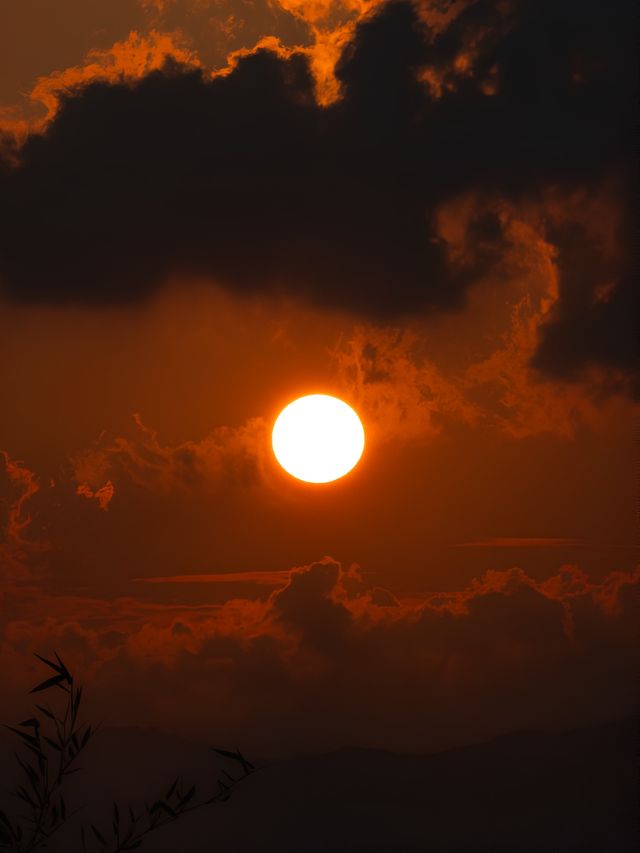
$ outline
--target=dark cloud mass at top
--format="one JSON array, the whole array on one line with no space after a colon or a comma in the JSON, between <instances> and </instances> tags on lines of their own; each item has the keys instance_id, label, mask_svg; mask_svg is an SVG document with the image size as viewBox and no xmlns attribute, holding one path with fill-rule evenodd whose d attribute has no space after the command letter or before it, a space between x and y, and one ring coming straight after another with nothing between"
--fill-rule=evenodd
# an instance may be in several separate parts
<instances>
[{"instance_id":1,"label":"dark cloud mass at top","mask_svg":"<svg viewBox=\"0 0 640 853\"><path fill-rule=\"evenodd\" d=\"M105 305L143 301L172 273L207 275L237 292L284 291L373 318L391 318L424 308L454 308L463 305L465 289L497 259L503 238L494 214L478 214L470 226L472 253L463 263L451 261L435 226L435 211L445 202L467 191L516 201L537 199L546 188L597 190L605 182L617 186L628 232L630 209L624 190L631 176L636 76L634 61L635 4L627 0L533 0L510 4L480 1L472 4L436 39L409 4L395 1L360 26L337 68L344 97L328 109L317 106L305 56L281 57L264 49L244 58L228 76L209 79L198 69L172 66L132 83L94 83L67 94L56 116L42 134L30 135L20 152L19 166L5 165L0 172L0 274L4 296L15 301ZM635 358L632 321L635 303L631 270L624 260L605 272L618 282L606 304L590 299L594 289L611 282L593 280L598 260L579 281L565 259L579 257L588 235L556 229L551 236L559 250L560 298L553 327L549 327L536 363L550 373L568 373L594 361L627 368ZM472 73L462 73L455 61L462 51L471 56ZM442 91L419 78L427 67Z\"/></svg>"}]
</instances>

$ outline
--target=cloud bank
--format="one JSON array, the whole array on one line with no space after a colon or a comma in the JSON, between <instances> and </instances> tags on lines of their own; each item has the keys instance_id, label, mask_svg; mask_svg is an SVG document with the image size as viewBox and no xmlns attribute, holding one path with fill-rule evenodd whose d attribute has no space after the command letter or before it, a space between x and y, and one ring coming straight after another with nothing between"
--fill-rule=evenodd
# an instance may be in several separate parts
<instances>
[{"instance_id":1,"label":"cloud bank","mask_svg":"<svg viewBox=\"0 0 640 853\"><path fill-rule=\"evenodd\" d=\"M69 596L51 597L25 587L7 594L11 608L3 620L1 654L6 684L17 688L38 675L28 652L54 647L83 674L96 708L113 724L145 724L240 742L261 754L321 750L351 745L419 752L488 737L509 730L580 725L624 716L634 711L637 631L633 612L640 576L616 571L595 584L576 566L564 566L546 581L536 581L519 569L488 572L462 590L425 594L419 601L398 599L390 590L369 585L357 567L346 569L329 557L294 570L266 600L232 598L223 605L161 605L124 597L110 601Z\"/></svg>"},{"instance_id":2,"label":"cloud bank","mask_svg":"<svg viewBox=\"0 0 640 853\"><path fill-rule=\"evenodd\" d=\"M472 3L442 30L431 27L409 2L391 2L359 23L335 68L342 96L329 106L319 106L308 56L303 51L258 49L240 56L227 74L212 76L192 64L173 61L135 80L98 80L68 88L47 128L30 136L0 171L0 277L5 298L22 301L103 306L141 302L172 276L207 276L237 292L287 292L326 308L346 310L370 319L402 317L417 311L461 309L469 287L491 269L510 244L495 207L496 198L515 205L533 204L553 189L561 199L578 189L590 196L608 188L617 224L611 240L595 239L584 221L549 222L546 236L556 255L559 297L532 362L549 375L571 376L594 364L624 370L635 366L634 295L630 257L630 204L625 186L631 173L633 112L632 3L523 1L514 4ZM440 210L469 192L479 200L465 226L465 254L456 253L441 228Z\"/></svg>"}]
</instances>

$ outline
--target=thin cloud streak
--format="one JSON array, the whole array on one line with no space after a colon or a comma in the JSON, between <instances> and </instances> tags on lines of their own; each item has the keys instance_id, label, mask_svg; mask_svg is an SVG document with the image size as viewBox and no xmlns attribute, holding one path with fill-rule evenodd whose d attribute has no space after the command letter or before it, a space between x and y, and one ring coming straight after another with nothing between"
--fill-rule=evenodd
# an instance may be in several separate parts
<instances>
[{"instance_id":1,"label":"thin cloud streak","mask_svg":"<svg viewBox=\"0 0 640 853\"><path fill-rule=\"evenodd\" d=\"M276 571L258 571L203 574L190 574L167 576L143 577L132 578L130 582L136 582L154 584L207 583L252 583L271 586L285 585L289 580L290 572L286 569Z\"/></svg>"},{"instance_id":2,"label":"thin cloud streak","mask_svg":"<svg viewBox=\"0 0 640 853\"><path fill-rule=\"evenodd\" d=\"M543 537L496 537L462 543L456 543L451 547L460 548L537 548L560 547L572 546L573 547L585 547L589 544L583 540L567 538Z\"/></svg>"}]
</instances>

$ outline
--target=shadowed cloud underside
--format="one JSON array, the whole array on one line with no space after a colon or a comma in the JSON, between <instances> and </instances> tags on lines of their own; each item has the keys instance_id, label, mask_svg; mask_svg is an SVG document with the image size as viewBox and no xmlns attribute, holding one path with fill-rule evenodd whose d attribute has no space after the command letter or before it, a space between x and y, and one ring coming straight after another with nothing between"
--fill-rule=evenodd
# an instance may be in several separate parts
<instances>
[{"instance_id":1,"label":"shadowed cloud underside","mask_svg":"<svg viewBox=\"0 0 640 853\"><path fill-rule=\"evenodd\" d=\"M307 54L260 49L240 57L228 74L210 79L200 68L172 63L137 80L87 83L64 93L57 113L41 133L31 134L17 153L18 165L0 169L0 277L6 298L29 302L113 305L143 301L171 276L208 276L237 292L288 292L322 307L343 309L374 319L401 317L418 310L460 310L467 292L509 247L503 224L490 203L497 198L521 205L540 203L546 191L599 193L606 186L618 202L612 246L593 239L584 223L550 224L547 237L557 254L560 298L532 361L542 372L570 377L593 364L626 369L635 367L634 294L630 256L631 213L625 187L631 173L633 112L632 3L522 1L510 7L483 1L468 6L441 32L431 31L408 3L392 2L359 25L336 66L342 97L327 108L317 104ZM438 217L443 206L470 192L479 200L466 225L466 255L453 252Z\"/></svg>"}]
</instances>

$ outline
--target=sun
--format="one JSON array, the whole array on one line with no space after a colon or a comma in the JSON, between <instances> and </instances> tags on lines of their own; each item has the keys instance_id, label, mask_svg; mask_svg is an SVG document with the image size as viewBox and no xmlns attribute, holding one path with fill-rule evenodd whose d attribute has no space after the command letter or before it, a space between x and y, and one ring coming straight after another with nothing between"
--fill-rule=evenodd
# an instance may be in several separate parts
<instances>
[{"instance_id":1,"label":"sun","mask_svg":"<svg viewBox=\"0 0 640 853\"><path fill-rule=\"evenodd\" d=\"M362 455L365 442L364 428L356 412L345 402L335 397L323 394L313 394L296 399L282 410L275 422L272 433L272 447L277 460L284 470L297 479L312 483L326 483L339 479L353 469Z\"/></svg>"}]
</instances>

